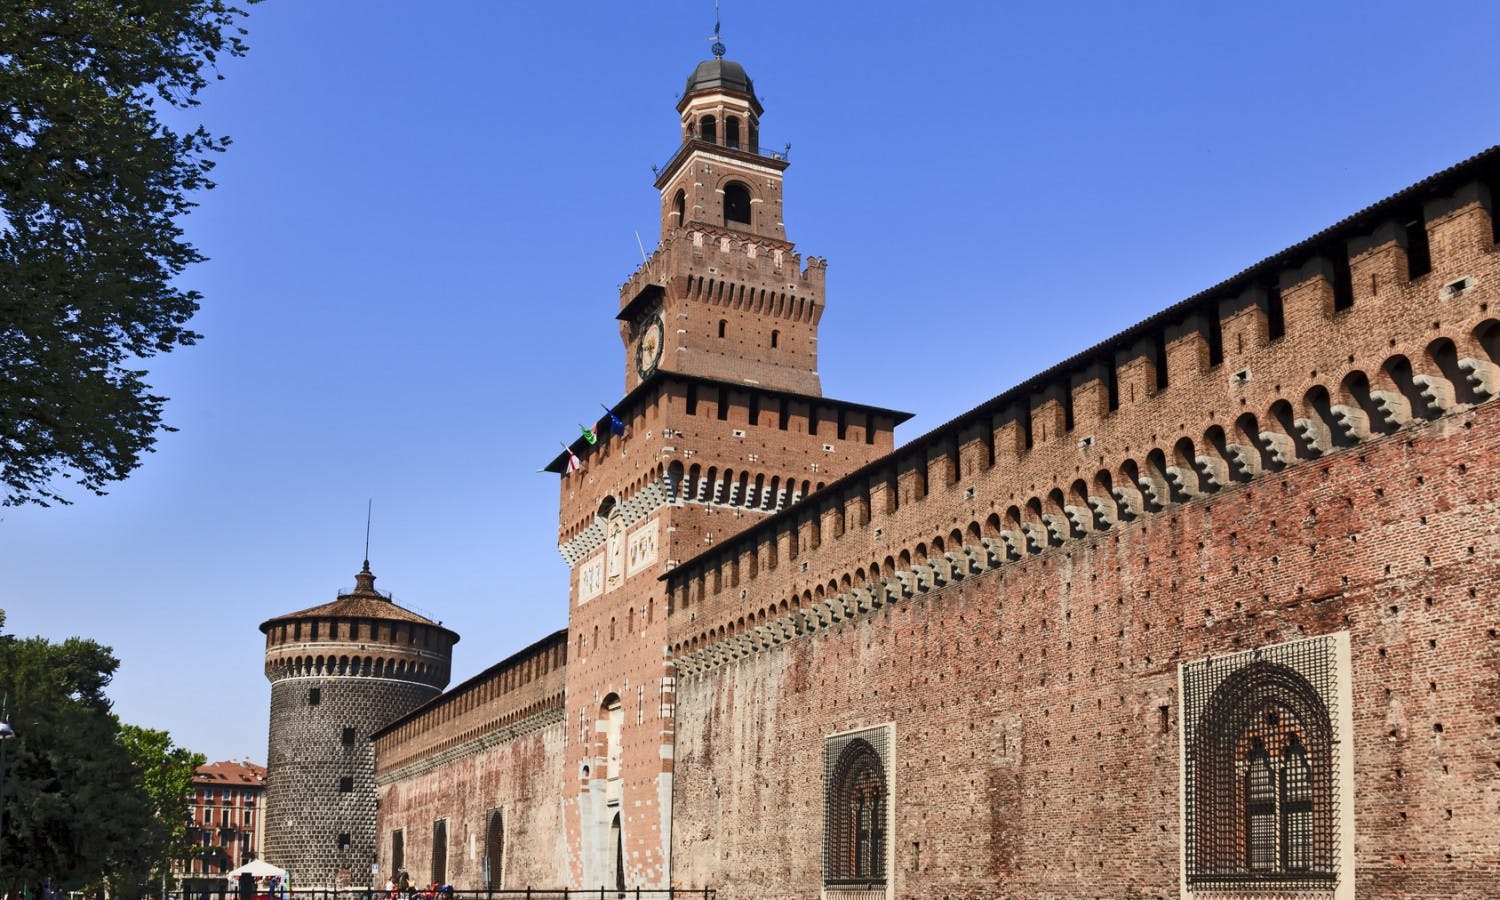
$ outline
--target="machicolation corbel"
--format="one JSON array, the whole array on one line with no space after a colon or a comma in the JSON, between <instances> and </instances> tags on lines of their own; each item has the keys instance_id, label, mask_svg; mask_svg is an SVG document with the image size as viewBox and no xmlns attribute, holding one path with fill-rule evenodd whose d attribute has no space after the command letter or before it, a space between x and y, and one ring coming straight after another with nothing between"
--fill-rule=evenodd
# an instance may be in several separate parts
<instances>
[{"instance_id":1,"label":"machicolation corbel","mask_svg":"<svg viewBox=\"0 0 1500 900\"><path fill-rule=\"evenodd\" d=\"M1491 399L1500 394L1500 368L1490 361L1473 358L1466 358L1458 360L1458 367L1465 375L1473 391L1481 401Z\"/></svg>"},{"instance_id":2,"label":"machicolation corbel","mask_svg":"<svg viewBox=\"0 0 1500 900\"><path fill-rule=\"evenodd\" d=\"M1412 377L1413 383L1417 386L1424 401L1432 409L1441 414L1451 412L1456 406L1456 395L1453 383L1447 379L1437 375L1419 374Z\"/></svg>"}]
</instances>

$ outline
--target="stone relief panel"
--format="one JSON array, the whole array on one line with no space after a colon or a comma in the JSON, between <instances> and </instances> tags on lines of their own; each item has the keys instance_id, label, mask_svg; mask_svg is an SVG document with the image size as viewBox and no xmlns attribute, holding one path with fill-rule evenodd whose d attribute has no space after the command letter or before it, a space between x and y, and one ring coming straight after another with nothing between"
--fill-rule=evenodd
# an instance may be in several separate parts
<instances>
[{"instance_id":1,"label":"stone relief panel","mask_svg":"<svg viewBox=\"0 0 1500 900\"><path fill-rule=\"evenodd\" d=\"M626 575L631 576L655 563L658 557L658 520L654 519L630 533L627 544Z\"/></svg>"},{"instance_id":2,"label":"stone relief panel","mask_svg":"<svg viewBox=\"0 0 1500 900\"><path fill-rule=\"evenodd\" d=\"M604 554L600 554L579 567L578 586L578 599L580 603L585 602L598 596L603 592L604 578Z\"/></svg>"}]
</instances>

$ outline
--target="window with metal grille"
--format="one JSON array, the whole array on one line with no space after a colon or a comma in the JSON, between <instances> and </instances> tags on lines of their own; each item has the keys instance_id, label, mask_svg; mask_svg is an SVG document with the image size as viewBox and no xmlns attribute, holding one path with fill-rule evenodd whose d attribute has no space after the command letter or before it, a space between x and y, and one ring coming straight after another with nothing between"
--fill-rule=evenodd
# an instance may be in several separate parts
<instances>
[{"instance_id":1,"label":"window with metal grille","mask_svg":"<svg viewBox=\"0 0 1500 900\"><path fill-rule=\"evenodd\" d=\"M887 828L890 798L889 765L890 727L881 727L829 738L825 742L824 876L826 885L846 887L883 887L887 879Z\"/></svg>"},{"instance_id":2,"label":"window with metal grille","mask_svg":"<svg viewBox=\"0 0 1500 900\"><path fill-rule=\"evenodd\" d=\"M1337 635L1295 642L1182 665L1186 884L1191 890L1240 890L1259 887L1276 890L1332 891L1337 883L1340 852L1339 737L1337 733L1340 672Z\"/></svg>"}]
</instances>

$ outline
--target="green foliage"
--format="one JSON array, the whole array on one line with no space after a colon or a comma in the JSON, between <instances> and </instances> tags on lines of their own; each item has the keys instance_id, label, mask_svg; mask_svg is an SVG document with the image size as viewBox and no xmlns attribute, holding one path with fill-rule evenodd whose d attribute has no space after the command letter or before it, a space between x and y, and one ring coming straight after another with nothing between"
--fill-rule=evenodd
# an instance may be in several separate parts
<instances>
[{"instance_id":1,"label":"green foliage","mask_svg":"<svg viewBox=\"0 0 1500 900\"><path fill-rule=\"evenodd\" d=\"M112 712L105 690L119 664L108 648L78 637L54 644L43 639L0 636L0 690L9 700L9 719L17 737L6 742L4 784L0 797L4 818L0 833L0 894L27 886L34 889L50 878L53 887L65 890L106 889L115 896L139 896L152 874L177 848L174 841L185 837L186 799L192 771L203 757L174 747L166 733L122 726Z\"/></svg>"},{"instance_id":2,"label":"green foliage","mask_svg":"<svg viewBox=\"0 0 1500 900\"><path fill-rule=\"evenodd\" d=\"M13 0L0 4L0 373L0 505L63 502L58 480L70 480L96 493L130 473L155 442L165 398L152 393L140 361L194 342L199 336L186 327L202 296L175 284L175 277L202 256L184 238L175 220L193 206L188 194L210 188L211 155L229 144L203 129L176 131L157 116L157 104L191 108L220 58L244 55L242 10L218 0Z\"/></svg>"},{"instance_id":3,"label":"green foliage","mask_svg":"<svg viewBox=\"0 0 1500 900\"><path fill-rule=\"evenodd\" d=\"M172 861L188 858L196 849L189 838L188 820L195 770L207 761L203 755L174 745L168 732L120 724L119 741L127 749L141 778L141 785L149 800L157 826L161 834L160 848L151 875L153 881L170 872Z\"/></svg>"}]
</instances>

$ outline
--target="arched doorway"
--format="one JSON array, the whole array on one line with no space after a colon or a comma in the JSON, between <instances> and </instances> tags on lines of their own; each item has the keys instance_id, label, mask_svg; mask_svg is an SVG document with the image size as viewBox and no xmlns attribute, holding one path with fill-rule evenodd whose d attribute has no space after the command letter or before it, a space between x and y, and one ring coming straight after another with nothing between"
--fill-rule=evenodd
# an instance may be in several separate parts
<instances>
[{"instance_id":1,"label":"arched doorway","mask_svg":"<svg viewBox=\"0 0 1500 900\"><path fill-rule=\"evenodd\" d=\"M485 863L485 880L487 889L498 889L503 887L503 857L504 841L502 812L494 809L489 816L486 838Z\"/></svg>"},{"instance_id":2,"label":"arched doorway","mask_svg":"<svg viewBox=\"0 0 1500 900\"><path fill-rule=\"evenodd\" d=\"M615 812L610 828L610 844L613 849L614 888L618 891L624 892L626 885L623 852L623 837L621 827L621 813Z\"/></svg>"}]
</instances>

